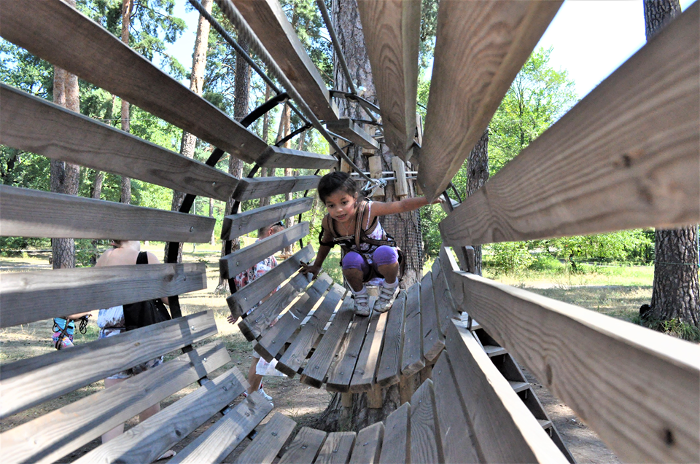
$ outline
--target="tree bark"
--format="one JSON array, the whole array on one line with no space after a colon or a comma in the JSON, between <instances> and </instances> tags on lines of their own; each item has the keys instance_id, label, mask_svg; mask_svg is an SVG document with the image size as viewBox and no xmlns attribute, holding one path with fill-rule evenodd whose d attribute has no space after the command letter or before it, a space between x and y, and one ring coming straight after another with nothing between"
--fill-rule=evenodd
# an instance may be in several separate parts
<instances>
[{"instance_id":1,"label":"tree bark","mask_svg":"<svg viewBox=\"0 0 700 464\"><path fill-rule=\"evenodd\" d=\"M121 39L128 47L129 43L130 31L129 32L131 16L133 5L133 0L123 0L122 9L122 22ZM130 103L122 99L121 106L121 128L123 131L128 133L130 130ZM130 204L131 200L131 182L130 177L122 176L121 181L121 203Z\"/></svg>"},{"instance_id":2,"label":"tree bark","mask_svg":"<svg viewBox=\"0 0 700 464\"><path fill-rule=\"evenodd\" d=\"M488 156L488 146L489 136L487 128L479 141L470 153L468 160L468 180L467 195L470 196L485 184L489 177ZM474 273L482 276L482 249L481 245L473 246L475 254L475 266Z\"/></svg>"}]
</instances>

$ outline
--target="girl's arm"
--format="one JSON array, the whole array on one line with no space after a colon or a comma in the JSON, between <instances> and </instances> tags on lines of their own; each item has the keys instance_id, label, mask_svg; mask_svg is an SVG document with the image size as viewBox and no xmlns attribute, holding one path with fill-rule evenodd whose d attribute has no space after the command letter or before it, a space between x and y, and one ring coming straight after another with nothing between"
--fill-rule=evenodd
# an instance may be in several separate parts
<instances>
[{"instance_id":1,"label":"girl's arm","mask_svg":"<svg viewBox=\"0 0 700 464\"><path fill-rule=\"evenodd\" d=\"M313 264L309 264L301 263L301 273L306 274L310 273L313 274L313 279L316 279L322 268L322 265L329 253L331 249L331 247L324 245L320 245L315 260Z\"/></svg>"},{"instance_id":2,"label":"girl's arm","mask_svg":"<svg viewBox=\"0 0 700 464\"><path fill-rule=\"evenodd\" d=\"M425 197L415 197L411 198L406 198L400 201L388 202L372 202L371 211L372 217L388 215L412 211L419 209L420 207L428 205L429 203ZM440 202L442 200L438 199L434 203ZM372 218L369 218L368 222L370 222Z\"/></svg>"},{"instance_id":3,"label":"girl's arm","mask_svg":"<svg viewBox=\"0 0 700 464\"><path fill-rule=\"evenodd\" d=\"M160 264L159 260L155 254L151 252L146 252L147 254L147 260L148 264ZM160 297L161 300L164 304L169 305L169 301L167 297Z\"/></svg>"}]
</instances>

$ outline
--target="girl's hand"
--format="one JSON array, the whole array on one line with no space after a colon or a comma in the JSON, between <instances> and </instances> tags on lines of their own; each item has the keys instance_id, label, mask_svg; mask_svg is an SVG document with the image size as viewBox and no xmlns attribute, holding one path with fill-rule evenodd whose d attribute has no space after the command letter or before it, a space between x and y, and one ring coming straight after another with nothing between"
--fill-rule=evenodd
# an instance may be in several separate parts
<instances>
[{"instance_id":1,"label":"girl's hand","mask_svg":"<svg viewBox=\"0 0 700 464\"><path fill-rule=\"evenodd\" d=\"M313 275L313 279L315 280L322 269L322 266L318 265L314 265L307 263L301 262L300 271L303 274L307 274L311 273Z\"/></svg>"},{"instance_id":2,"label":"girl's hand","mask_svg":"<svg viewBox=\"0 0 700 464\"><path fill-rule=\"evenodd\" d=\"M442 195L441 195L431 202L431 204L441 204L445 202L445 201Z\"/></svg>"}]
</instances>

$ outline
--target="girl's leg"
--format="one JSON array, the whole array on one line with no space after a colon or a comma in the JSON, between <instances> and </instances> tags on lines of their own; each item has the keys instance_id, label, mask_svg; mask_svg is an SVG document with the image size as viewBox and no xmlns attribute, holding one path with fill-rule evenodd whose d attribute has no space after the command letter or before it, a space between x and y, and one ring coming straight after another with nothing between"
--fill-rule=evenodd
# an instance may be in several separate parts
<instances>
[{"instance_id":1,"label":"girl's leg","mask_svg":"<svg viewBox=\"0 0 700 464\"><path fill-rule=\"evenodd\" d=\"M397 248L386 246L379 246L373 255L373 260L379 272L384 278L387 284L394 284L398 276L399 268Z\"/></svg>"},{"instance_id":2,"label":"girl's leg","mask_svg":"<svg viewBox=\"0 0 700 464\"><path fill-rule=\"evenodd\" d=\"M105 443L115 438L123 433L124 429L124 425L123 423L118 426L102 435L102 443ZM112 386L122 382L127 379L114 379L108 378L104 380L105 388L108 388Z\"/></svg>"},{"instance_id":3,"label":"girl's leg","mask_svg":"<svg viewBox=\"0 0 700 464\"><path fill-rule=\"evenodd\" d=\"M369 270L369 266L360 254L354 252L350 252L345 255L342 261L343 274L349 285L350 285L354 292L361 292L364 286L364 276Z\"/></svg>"}]
</instances>

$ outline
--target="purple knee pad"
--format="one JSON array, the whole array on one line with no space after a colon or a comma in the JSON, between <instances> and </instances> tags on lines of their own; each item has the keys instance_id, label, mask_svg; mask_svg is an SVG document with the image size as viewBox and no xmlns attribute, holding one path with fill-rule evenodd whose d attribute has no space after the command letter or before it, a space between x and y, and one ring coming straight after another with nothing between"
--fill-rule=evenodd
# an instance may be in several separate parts
<instances>
[{"instance_id":1,"label":"purple knee pad","mask_svg":"<svg viewBox=\"0 0 700 464\"><path fill-rule=\"evenodd\" d=\"M377 266L381 266L393 264L398 262L398 253L395 247L386 246L382 245L376 249L373 255L373 261Z\"/></svg>"},{"instance_id":2,"label":"purple knee pad","mask_svg":"<svg viewBox=\"0 0 700 464\"><path fill-rule=\"evenodd\" d=\"M364 271L363 267L366 267L366 263L361 255L355 252L349 252L342 258L342 269L356 269Z\"/></svg>"}]
</instances>

